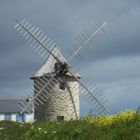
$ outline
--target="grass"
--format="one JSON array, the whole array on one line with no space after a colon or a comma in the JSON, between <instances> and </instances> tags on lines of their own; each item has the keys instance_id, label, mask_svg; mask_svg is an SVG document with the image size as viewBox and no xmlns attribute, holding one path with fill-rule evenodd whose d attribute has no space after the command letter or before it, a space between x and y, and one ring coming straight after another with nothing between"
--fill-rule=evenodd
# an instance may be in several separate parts
<instances>
[{"instance_id":1,"label":"grass","mask_svg":"<svg viewBox=\"0 0 140 140\"><path fill-rule=\"evenodd\" d=\"M0 124L0 128L5 128L1 130L0 131L0 140L52 140L140 140L140 114L133 111L127 111L125 112L121 112L121 113L117 115L103 116L88 116L76 121L62 122L51 122L46 120L38 121L35 122L31 124L27 123L25 124L7 121L1 121Z\"/></svg>"}]
</instances>

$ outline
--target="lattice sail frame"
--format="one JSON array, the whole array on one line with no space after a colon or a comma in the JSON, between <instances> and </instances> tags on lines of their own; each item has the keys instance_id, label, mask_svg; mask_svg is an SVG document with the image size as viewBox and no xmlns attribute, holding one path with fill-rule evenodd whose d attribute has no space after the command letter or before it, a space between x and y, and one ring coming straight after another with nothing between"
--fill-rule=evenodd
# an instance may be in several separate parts
<instances>
[{"instance_id":1,"label":"lattice sail frame","mask_svg":"<svg viewBox=\"0 0 140 140\"><path fill-rule=\"evenodd\" d=\"M25 19L21 20L16 20L17 23L15 27L19 33L21 33L29 45L32 46L35 51L38 52L43 59L46 59L48 56L48 54L53 56L59 63L63 64L63 62L52 53L52 50L56 47L56 43L53 41L38 28L29 23L30 22ZM58 73L54 73L53 76L50 72L51 77L48 81L45 76L42 76L43 80L44 78L46 82L43 81L44 84L42 89L41 87L41 90L38 86L39 89L32 99L27 102L26 103L26 99L24 99L20 102L19 103L18 105L22 110L21 114L22 113L25 111L29 112L29 114L32 110L31 111L31 106L33 106L36 108L41 104L43 105L47 100L47 99L51 98L52 94L51 96L50 93L52 89L47 89L50 91L44 91L48 94L47 95L43 93L43 91L48 85L52 88L55 83L55 82L59 82L57 78L56 80L56 74ZM88 98L87 100L94 105L97 110L98 114L105 114L108 112L107 111L103 104L105 102L104 99L100 93L101 93L101 90L98 88L96 88L94 83L92 82L90 85L91 88L87 88L87 85L82 83L78 78L74 75L72 70L68 68L68 72L73 76L79 84L80 84L81 88L80 92ZM102 24L97 26L95 31L91 30L80 34L79 41L78 40L79 46L77 47L75 47L75 49L71 54L67 60L67 63L69 67L69 62L76 56L80 56L79 52L83 49L87 48L88 47L92 47L93 40L95 40L95 39L100 32L103 31L104 26L108 23L106 22L105 22ZM75 115L77 119L77 116L75 106L73 102L72 102L74 110ZM73 98L71 95L71 100L73 100ZM41 77L40 80L42 80ZM42 83L37 83L40 84ZM34 85L37 86L39 85Z\"/></svg>"}]
</instances>

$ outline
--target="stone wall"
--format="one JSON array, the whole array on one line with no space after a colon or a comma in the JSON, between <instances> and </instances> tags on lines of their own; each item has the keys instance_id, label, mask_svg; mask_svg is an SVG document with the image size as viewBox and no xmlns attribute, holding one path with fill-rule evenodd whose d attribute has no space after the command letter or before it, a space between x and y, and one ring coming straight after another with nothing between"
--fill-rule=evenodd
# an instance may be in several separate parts
<instances>
[{"instance_id":1,"label":"stone wall","mask_svg":"<svg viewBox=\"0 0 140 140\"><path fill-rule=\"evenodd\" d=\"M55 83L55 85L53 85L53 89L52 87L50 92L49 90L47 89L51 87L46 86L43 92L48 98L48 100L47 98L45 103L44 101L44 105L40 105L36 108L35 109L35 119L39 119L46 118L50 120L57 120L57 116L64 116L64 120L76 119L72 102L71 97L69 92L73 93L72 94L73 100L74 98L74 102L76 109L76 113L79 119L80 112L79 103L79 84L74 80L66 78L68 77L63 77L63 81L65 81L65 84L69 86L66 86L65 90L63 90L59 89L59 83ZM44 84L46 81L42 78L42 80L38 79L36 79L34 80L34 84L38 86L35 86L35 94L39 91L38 87L42 89L44 85ZM41 98L39 98L42 102L43 102ZM44 80L45 82L43 82L41 81ZM68 89L69 87L70 91ZM43 84L38 84L41 83ZM42 96L43 98L43 95Z\"/></svg>"}]
</instances>

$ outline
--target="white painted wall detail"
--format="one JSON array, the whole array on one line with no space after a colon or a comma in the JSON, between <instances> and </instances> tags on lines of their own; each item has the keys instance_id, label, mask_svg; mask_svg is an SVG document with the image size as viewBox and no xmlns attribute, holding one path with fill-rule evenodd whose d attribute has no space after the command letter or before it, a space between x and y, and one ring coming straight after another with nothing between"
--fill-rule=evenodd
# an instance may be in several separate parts
<instances>
[{"instance_id":1,"label":"white painted wall detail","mask_svg":"<svg viewBox=\"0 0 140 140\"><path fill-rule=\"evenodd\" d=\"M5 115L4 114L0 114L0 121L4 120L5 119Z\"/></svg>"}]
</instances>

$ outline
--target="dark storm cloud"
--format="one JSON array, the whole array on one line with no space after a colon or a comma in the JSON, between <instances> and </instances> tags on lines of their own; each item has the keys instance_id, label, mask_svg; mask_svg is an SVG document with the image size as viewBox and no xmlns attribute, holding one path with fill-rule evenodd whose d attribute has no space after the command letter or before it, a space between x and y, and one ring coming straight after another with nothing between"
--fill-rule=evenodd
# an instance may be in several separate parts
<instances>
[{"instance_id":1,"label":"dark storm cloud","mask_svg":"<svg viewBox=\"0 0 140 140\"><path fill-rule=\"evenodd\" d=\"M44 0L38 1L30 0L18 1L20 0L8 1L9 0L1 1L0 2L0 65L0 93L1 97L8 96L17 96L19 92L21 97L25 94L24 90L32 83L29 79L30 76L36 72L41 65L42 61L38 55L34 53L32 49L26 45L26 41L15 31L14 27L15 23L14 19L19 18L27 18L34 25L38 26L54 40L60 48L70 48L75 37L85 28L99 20L103 22L107 20L108 22L106 29L107 31L103 37L99 37L96 48L93 52L89 50L88 56L85 57L85 66L78 64L82 71L81 72L85 74L89 73L92 69L93 73L88 74L101 83L105 89L105 93L112 103L109 107L113 106L114 110L118 111L121 107L118 106L120 97L125 103L125 108L129 107L129 104L125 98L125 96L122 96L124 88L130 91L127 95L131 95L131 92L139 97L138 92L140 89L134 86L140 81L139 63L140 49L140 42L139 38L140 34L140 0L119 0L115 1L109 0L75 0L77 1L71 0ZM124 81L129 81L129 85L125 84L121 85L118 81ZM110 96L113 91L114 99L110 98ZM138 106L138 101L136 102L134 107ZM137 77L137 80L133 80ZM132 86L129 86L131 82ZM116 101L116 104L112 104ZM135 102L134 98L133 102Z\"/></svg>"}]
</instances>

